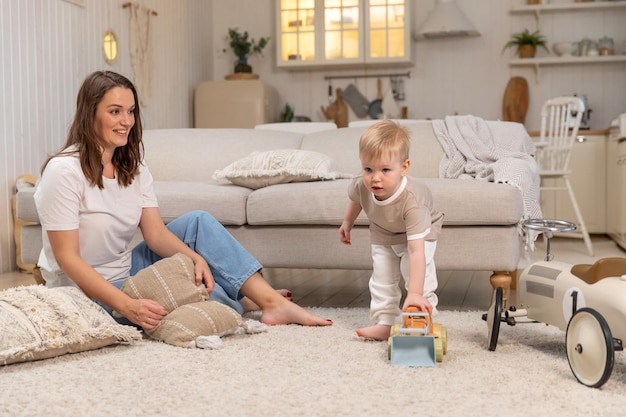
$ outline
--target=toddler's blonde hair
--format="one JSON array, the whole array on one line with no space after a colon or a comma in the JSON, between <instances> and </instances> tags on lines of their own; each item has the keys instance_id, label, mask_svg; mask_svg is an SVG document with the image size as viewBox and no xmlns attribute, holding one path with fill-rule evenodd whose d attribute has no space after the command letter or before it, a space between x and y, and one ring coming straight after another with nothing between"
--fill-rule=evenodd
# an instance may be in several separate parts
<instances>
[{"instance_id":1,"label":"toddler's blonde hair","mask_svg":"<svg viewBox=\"0 0 626 417\"><path fill-rule=\"evenodd\" d=\"M390 155L399 157L401 161L409 160L410 140L410 133L408 129L391 120L383 120L371 126L362 134L359 143L359 154L361 158L365 157L374 159L378 159L385 155Z\"/></svg>"}]
</instances>

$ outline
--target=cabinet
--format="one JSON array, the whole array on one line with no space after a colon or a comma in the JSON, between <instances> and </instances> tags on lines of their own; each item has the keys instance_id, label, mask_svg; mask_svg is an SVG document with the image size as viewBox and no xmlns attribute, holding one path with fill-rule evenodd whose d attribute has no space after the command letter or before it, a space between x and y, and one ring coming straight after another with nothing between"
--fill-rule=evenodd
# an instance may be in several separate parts
<instances>
[{"instance_id":1,"label":"cabinet","mask_svg":"<svg viewBox=\"0 0 626 417\"><path fill-rule=\"evenodd\" d=\"M258 80L214 80L201 82L194 90L194 128L253 128L257 125L278 121L278 93L276 89Z\"/></svg>"},{"instance_id":2,"label":"cabinet","mask_svg":"<svg viewBox=\"0 0 626 417\"><path fill-rule=\"evenodd\" d=\"M535 15L537 28L541 28L541 15L547 13L578 12L597 10L626 10L626 0L618 1L571 2L567 3L562 3L516 6L511 9L511 14L529 14L531 13ZM580 57L573 56L567 57L552 57L513 59L509 63L510 66L533 66L534 68L537 81L539 76L540 67L545 66L568 65L593 64L626 63L626 55L614 55L612 56Z\"/></svg>"},{"instance_id":3,"label":"cabinet","mask_svg":"<svg viewBox=\"0 0 626 417\"><path fill-rule=\"evenodd\" d=\"M398 65L411 63L410 49L411 23L410 14L411 0L278 0L276 4L276 14L277 66L292 69L330 66L371 65Z\"/></svg>"},{"instance_id":4,"label":"cabinet","mask_svg":"<svg viewBox=\"0 0 626 417\"><path fill-rule=\"evenodd\" d=\"M607 183L607 234L623 248L626 249L626 137L616 134L614 137L610 137L607 143L606 163Z\"/></svg>"},{"instance_id":5,"label":"cabinet","mask_svg":"<svg viewBox=\"0 0 626 417\"><path fill-rule=\"evenodd\" d=\"M606 135L585 135L583 131L579 131L579 141L575 142L573 147L569 166L572 172L570 179L578 204L589 233L605 234L607 229L606 214L606 204L607 190L605 165L606 159ZM542 190L540 198L543 217L570 221L576 223L576 217L570 200L566 191ZM546 186L557 185L553 182L561 180L543 180Z\"/></svg>"}]
</instances>

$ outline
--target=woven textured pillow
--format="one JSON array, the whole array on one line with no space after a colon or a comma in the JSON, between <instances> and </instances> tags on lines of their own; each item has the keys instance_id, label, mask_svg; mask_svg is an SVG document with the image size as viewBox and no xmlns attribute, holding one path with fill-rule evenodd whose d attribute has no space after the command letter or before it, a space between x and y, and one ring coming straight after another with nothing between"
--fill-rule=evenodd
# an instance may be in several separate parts
<instances>
[{"instance_id":1,"label":"woven textured pillow","mask_svg":"<svg viewBox=\"0 0 626 417\"><path fill-rule=\"evenodd\" d=\"M128 278L122 286L122 291L136 299L150 299L156 301L170 313L178 307L183 305L207 300L209 296L204 285L196 286L194 267L192 259L179 253L170 257L162 259L138 272L135 276Z\"/></svg>"},{"instance_id":2,"label":"woven textured pillow","mask_svg":"<svg viewBox=\"0 0 626 417\"><path fill-rule=\"evenodd\" d=\"M229 181L234 184L252 189L256 189L271 185L283 183L328 180L333 180L343 178L351 178L352 175L344 173L338 171L334 160L325 154L313 151L293 149L283 149L260 152L254 152L247 156L230 164L222 170L216 170L212 178L218 182Z\"/></svg>"},{"instance_id":3,"label":"woven textured pillow","mask_svg":"<svg viewBox=\"0 0 626 417\"><path fill-rule=\"evenodd\" d=\"M241 315L233 309L216 301L202 301L181 306L163 318L157 327L151 330L145 330L150 337L176 346L193 348L198 347L219 347L219 344L213 346L203 343L204 337L209 336L219 337L237 333L245 333L247 327ZM213 343L219 343L214 338Z\"/></svg>"},{"instance_id":4,"label":"woven textured pillow","mask_svg":"<svg viewBox=\"0 0 626 417\"><path fill-rule=\"evenodd\" d=\"M195 286L194 267L192 260L185 255L179 253L169 258L165 258L142 270L125 281L121 289L132 298L145 298L155 300L169 312L154 329L144 329L145 334L154 339L177 346L188 347L217 348L221 346L219 337L235 333L255 332L259 330L251 330L240 314L230 307L217 302L208 300L208 293L203 285Z\"/></svg>"},{"instance_id":5,"label":"woven textured pillow","mask_svg":"<svg viewBox=\"0 0 626 417\"><path fill-rule=\"evenodd\" d=\"M50 358L70 353L85 351L120 343L128 343L142 339L141 333L134 327L118 324L103 308L92 301L79 288L71 287L48 288L41 285L32 285L7 289L0 292L0 364L6 364Z\"/></svg>"}]
</instances>

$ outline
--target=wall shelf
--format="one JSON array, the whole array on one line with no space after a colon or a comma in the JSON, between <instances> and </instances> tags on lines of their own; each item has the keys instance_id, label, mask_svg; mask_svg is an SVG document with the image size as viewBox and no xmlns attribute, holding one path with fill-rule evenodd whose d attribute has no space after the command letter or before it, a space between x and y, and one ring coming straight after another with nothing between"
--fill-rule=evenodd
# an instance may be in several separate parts
<instances>
[{"instance_id":1,"label":"wall shelf","mask_svg":"<svg viewBox=\"0 0 626 417\"><path fill-rule=\"evenodd\" d=\"M557 3L551 3L532 5L513 6L511 10L511 14L534 14L536 21L537 30L541 27L540 17L542 13L554 13L576 11L587 11L617 9L626 9L626 0L612 1L605 0L600 1ZM509 61L509 66L533 66L535 74L535 81L539 83L539 77L540 67L545 66L575 65L584 64L602 64L626 62L626 55L612 55L608 56L586 56L550 57L514 59Z\"/></svg>"},{"instance_id":2,"label":"wall shelf","mask_svg":"<svg viewBox=\"0 0 626 417\"><path fill-rule=\"evenodd\" d=\"M533 5L515 6L511 9L511 14L526 14L533 13L535 17L537 27L540 27L540 21L541 13L558 12L579 11L600 10L622 8L626 8L626 0L614 1L608 1L579 2L546 4Z\"/></svg>"},{"instance_id":3,"label":"wall shelf","mask_svg":"<svg viewBox=\"0 0 626 417\"><path fill-rule=\"evenodd\" d=\"M582 2L561 3L532 5L515 6L511 9L511 13L514 14L533 13L537 15L543 12L557 12L581 10L600 9L606 9L626 7L626 0L622 0L618 1L604 1Z\"/></svg>"},{"instance_id":4,"label":"wall shelf","mask_svg":"<svg viewBox=\"0 0 626 417\"><path fill-rule=\"evenodd\" d=\"M540 66L547 66L571 65L580 64L602 64L626 62L626 55L611 55L609 56L581 57L577 56L563 57L552 57L530 58L520 58L509 61L509 65L518 67L525 66L531 66L534 68L536 84L539 82L540 74Z\"/></svg>"},{"instance_id":5,"label":"wall shelf","mask_svg":"<svg viewBox=\"0 0 626 417\"><path fill-rule=\"evenodd\" d=\"M594 56L590 57L588 56L582 57L578 56L560 57L525 58L514 59L510 61L510 66L536 66L559 65L580 64L603 63L626 62L626 55L610 55L608 56Z\"/></svg>"}]
</instances>

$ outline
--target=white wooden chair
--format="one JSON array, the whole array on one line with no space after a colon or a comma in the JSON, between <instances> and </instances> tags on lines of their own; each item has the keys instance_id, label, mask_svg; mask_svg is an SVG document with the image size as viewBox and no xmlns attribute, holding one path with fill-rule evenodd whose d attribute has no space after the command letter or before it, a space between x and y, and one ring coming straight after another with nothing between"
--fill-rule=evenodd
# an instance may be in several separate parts
<instances>
[{"instance_id":1,"label":"white wooden chair","mask_svg":"<svg viewBox=\"0 0 626 417\"><path fill-rule=\"evenodd\" d=\"M571 170L569 166L572 148L577 137L583 111L581 101L575 97L557 97L544 102L541 113L541 122L540 141L536 143L537 149L536 159L539 166L539 174L541 178L541 191L567 191L570 200L575 213L579 232L568 232L568 236L578 237L583 239L590 256L593 256L593 250L592 243L570 182ZM549 185L545 184L548 179L553 180Z\"/></svg>"}]
</instances>

